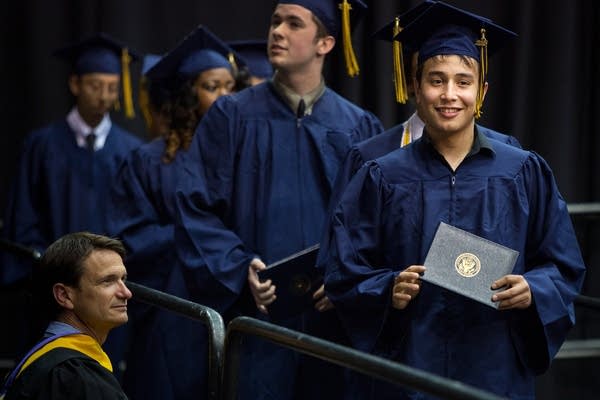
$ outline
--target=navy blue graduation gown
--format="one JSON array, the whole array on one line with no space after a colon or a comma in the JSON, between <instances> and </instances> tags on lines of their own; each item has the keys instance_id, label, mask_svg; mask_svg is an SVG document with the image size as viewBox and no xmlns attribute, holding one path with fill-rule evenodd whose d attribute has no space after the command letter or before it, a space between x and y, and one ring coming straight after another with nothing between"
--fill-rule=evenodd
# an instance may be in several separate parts
<instances>
[{"instance_id":1,"label":"navy blue graduation gown","mask_svg":"<svg viewBox=\"0 0 600 400\"><path fill-rule=\"evenodd\" d=\"M142 143L140 139L113 123L103 148L93 153L77 146L75 134L64 119L31 133L25 140L16 175L13 182L5 216L5 237L15 242L36 248L43 252L48 245L65 234L78 231L89 231L101 234L107 233L106 218L109 189L121 162L127 153ZM15 257L8 257L2 268L2 283L8 284L23 278L29 274L31 266L30 260L20 260Z\"/></svg>"},{"instance_id":2,"label":"navy blue graduation gown","mask_svg":"<svg viewBox=\"0 0 600 400\"><path fill-rule=\"evenodd\" d=\"M188 153L180 149L172 162L167 164L162 161L166 140L158 138L130 153L122 165L112 187L109 226L111 234L122 239L128 251L126 263L130 280L186 299L190 298L181 270L175 266L177 262L173 231L174 192L183 173ZM128 326L135 340L131 341L123 383L124 388L130 399L207 399L207 352L206 331L201 323L134 301L130 305L130 320Z\"/></svg>"},{"instance_id":3,"label":"navy blue graduation gown","mask_svg":"<svg viewBox=\"0 0 600 400\"><path fill-rule=\"evenodd\" d=\"M254 316L257 312L251 296L245 292L249 263L255 257L259 257L267 264L319 242L331 192L339 167L351 145L381 132L382 128L377 118L327 89L314 105L311 114L298 119L286 103L276 93L270 81L232 95L219 98L200 123L190 150L202 162L203 168L188 173L186 181L176 195L177 211L175 233L178 255L185 267L186 280L191 288L192 299L220 311L227 318L245 311ZM239 394L254 399L271 396L281 399L294 395L295 390L315 388L323 398L329 396L326 390L329 386L338 393L337 386L306 379L313 384L298 385L296 367L299 355L271 345L267 350L260 343L253 342L242 366ZM313 311L281 323L289 327L334 340L342 340L335 328L329 325L337 323L334 313L318 313ZM320 379L327 379L322 366L306 367Z\"/></svg>"},{"instance_id":4,"label":"navy blue graduation gown","mask_svg":"<svg viewBox=\"0 0 600 400\"><path fill-rule=\"evenodd\" d=\"M110 234L121 239L125 245L128 253L127 260L128 275L131 280L158 290L165 290L166 278L176 259L174 248L173 223L174 208L173 198L186 152L180 151L171 163L165 164L162 160L165 148L165 138L158 138L130 153L122 164L111 188L108 226Z\"/></svg>"},{"instance_id":5,"label":"navy blue graduation gown","mask_svg":"<svg viewBox=\"0 0 600 400\"><path fill-rule=\"evenodd\" d=\"M550 168L540 156L490 139L490 147L482 146L478 152L467 157L454 173L425 137L408 146L365 164L349 183L332 216L330 233L334 263L328 264L325 279L326 291L336 306L354 346L440 375L461 381L511 398L534 399L534 375L545 371L574 323L573 299L581 289L585 269L566 205L558 190ZM409 265L422 264L440 220L521 252L513 272L524 275L531 289L534 304L524 310L498 311L423 281L420 292L403 311L391 308L391 294L394 276ZM374 398L426 398L401 388L376 382L372 388ZM479 143L485 143L483 136L479 134Z\"/></svg>"},{"instance_id":6,"label":"navy blue graduation gown","mask_svg":"<svg viewBox=\"0 0 600 400\"><path fill-rule=\"evenodd\" d=\"M376 136L353 145L345 159L337 176L330 202L330 209L336 205L347 184L365 162L375 159L400 148L401 141L404 130L404 124L399 124ZM487 137L521 148L520 143L515 137L503 134L482 126L476 124L476 129ZM321 242L318 264L319 268L324 268L326 263L332 262L326 258L331 255L327 232L325 232L325 236Z\"/></svg>"},{"instance_id":7,"label":"navy blue graduation gown","mask_svg":"<svg viewBox=\"0 0 600 400\"><path fill-rule=\"evenodd\" d=\"M328 202L338 169L351 145L381 132L382 128L377 118L347 101L328 88L314 105L312 114L298 120L287 105L275 92L270 83L265 83L230 96L219 98L201 122L190 149L203 164L201 171L188 173L188 183L183 184L176 197L179 222L175 230L178 253L186 268L196 274L196 294L210 306L222 312L229 309L246 284L247 270L252 258L259 257L267 264L319 242Z\"/></svg>"}]
</instances>

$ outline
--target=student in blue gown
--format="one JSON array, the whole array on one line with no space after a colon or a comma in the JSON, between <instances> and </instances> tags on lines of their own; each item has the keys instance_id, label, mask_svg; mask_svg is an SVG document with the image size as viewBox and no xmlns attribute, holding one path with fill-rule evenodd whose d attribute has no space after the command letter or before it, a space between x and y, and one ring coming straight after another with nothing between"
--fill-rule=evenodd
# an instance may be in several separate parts
<instances>
[{"instance_id":1,"label":"student in blue gown","mask_svg":"<svg viewBox=\"0 0 600 400\"><path fill-rule=\"evenodd\" d=\"M338 174L330 205L334 205L352 177L365 162L382 156L401 147L405 146L421 137L425 124L419 115L418 106L414 104L416 109L406 121L387 130L381 134L353 145L348 154ZM393 57L398 59L400 64L394 66L394 83L404 81L401 85L404 89L396 87L396 99L399 103L414 102L414 92L412 82L416 74L418 50L408 39L401 43L397 40L397 35L403 27L412 22L428 9L436 1L426 0L403 13L373 34L375 39L393 42L394 50ZM521 147L519 141L513 136L503 134L477 124L477 128L486 136L517 147ZM329 244L327 240L322 239L318 264L321 269L326 262L325 258L328 252Z\"/></svg>"},{"instance_id":2,"label":"student in blue gown","mask_svg":"<svg viewBox=\"0 0 600 400\"><path fill-rule=\"evenodd\" d=\"M481 27L486 29L490 52L511 34L489 21L438 2L399 34L400 39L411 38L419 43L419 65L415 84L416 98L426 123L424 136L407 146L365 164L350 181L332 215L330 231L334 263L328 265L325 280L326 292L335 305L355 348L394 359L411 366L478 387L512 399L534 399L534 377L547 369L574 322L573 300L581 288L585 269L566 205L558 190L550 168L540 156L485 136L473 122L488 88L480 67L488 46L481 46ZM490 284L491 289L506 288L496 294L490 289L490 298L500 306L497 310L418 279L427 269L422 264L437 227L442 221L516 250L520 253L513 272ZM366 392L354 391L355 398L425 399L430 397L378 381L372 383Z\"/></svg>"},{"instance_id":3,"label":"student in blue gown","mask_svg":"<svg viewBox=\"0 0 600 400\"><path fill-rule=\"evenodd\" d=\"M336 0L279 1L272 15L268 41L269 58L276 72L271 80L217 100L200 123L190 151L200 160L203 168L190 172L177 194L177 219L175 233L178 256L185 269L186 282L193 291L193 300L214 308L228 319L243 312L266 319L267 306L276 300L277 289L269 282L259 283L256 272L268 264L319 242L330 193L340 164L351 145L379 133L383 128L376 117L339 96L326 86L322 76L323 61L334 46L340 26L340 9ZM340 372L290 351L259 340L249 339L242 356L238 392L242 398L338 398ZM340 341L340 332L333 329L337 321L334 312L320 312L330 308L321 288L317 293L316 308L300 316L276 322L288 327ZM366 8L361 2L352 1L353 13Z\"/></svg>"},{"instance_id":4,"label":"student in blue gown","mask_svg":"<svg viewBox=\"0 0 600 400\"><path fill-rule=\"evenodd\" d=\"M123 164L112 188L110 222L111 233L122 239L129 252L127 260L130 280L185 298L189 298L180 270L175 267L176 262L173 231L173 194L187 161L187 153L196 125L210 106L218 97L229 94L234 86L233 68L227 58L234 51L206 28L200 25L147 72L148 78L168 89L169 95L163 109L168 112L167 118L170 122L168 134L149 143L132 152ZM124 379L124 388L131 399L206 399L206 365L207 357L202 324L176 315L140 304L133 304L132 317L133 338Z\"/></svg>"},{"instance_id":5,"label":"student in blue gown","mask_svg":"<svg viewBox=\"0 0 600 400\"><path fill-rule=\"evenodd\" d=\"M125 155L142 143L140 139L112 122L109 113L119 99L120 87L123 87L124 97L123 105L127 113L132 111L130 92L121 79L121 74L127 75L129 71L129 61L137 59L137 55L127 52L125 45L105 34L101 33L60 49L54 54L67 62L73 67L68 80L68 86L75 99L75 104L66 117L32 132L26 137L5 210L4 237L42 252L52 242L67 233L84 230L102 234L107 232L106 221L109 188ZM30 274L32 265L30 260L11 258L7 255L0 271L0 283L9 284L24 279ZM120 338L118 329L106 344L108 354L116 358L112 361L118 366Z\"/></svg>"}]
</instances>

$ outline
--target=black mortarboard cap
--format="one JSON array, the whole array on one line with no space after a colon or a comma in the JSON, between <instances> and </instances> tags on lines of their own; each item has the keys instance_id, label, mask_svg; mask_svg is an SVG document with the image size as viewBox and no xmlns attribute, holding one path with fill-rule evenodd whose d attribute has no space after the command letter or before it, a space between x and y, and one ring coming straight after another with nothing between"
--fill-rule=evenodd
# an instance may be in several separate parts
<instances>
[{"instance_id":1,"label":"black mortarboard cap","mask_svg":"<svg viewBox=\"0 0 600 400\"><path fill-rule=\"evenodd\" d=\"M273 69L268 57L267 50L267 40L244 40L230 41L228 43L244 61L251 75L261 78L270 78L273 74Z\"/></svg>"},{"instance_id":2,"label":"black mortarboard cap","mask_svg":"<svg viewBox=\"0 0 600 400\"><path fill-rule=\"evenodd\" d=\"M414 7L396 16L388 23L372 34L373 39L388 41L391 42L395 40L395 36L406 26L411 23L436 2L433 0L425 0Z\"/></svg>"},{"instance_id":3,"label":"black mortarboard cap","mask_svg":"<svg viewBox=\"0 0 600 400\"><path fill-rule=\"evenodd\" d=\"M79 75L91 73L100 73L121 74L125 114L130 118L134 117L130 68L130 63L139 59L139 56L118 40L113 38L107 34L101 32L75 43L63 47L55 51L54 55L70 63L71 64L73 73Z\"/></svg>"},{"instance_id":4,"label":"black mortarboard cap","mask_svg":"<svg viewBox=\"0 0 600 400\"><path fill-rule=\"evenodd\" d=\"M279 0L278 4L293 4L301 6L311 11L323 24L330 35L337 37L341 27L342 37L342 42L347 71L348 75L353 77L359 74L359 68L351 42L351 20L355 23L364 14L368 7L363 1L359 0Z\"/></svg>"},{"instance_id":5,"label":"black mortarboard cap","mask_svg":"<svg viewBox=\"0 0 600 400\"><path fill-rule=\"evenodd\" d=\"M480 63L480 69L479 91L476 109L476 117L481 116L481 108L483 101L483 86L486 82L488 63L488 56L501 48L511 39L515 37L515 33L496 24L490 19L438 1L402 30L395 38L403 43L409 43L412 48L418 49L419 54L418 59L419 64L436 55L460 55L472 57Z\"/></svg>"},{"instance_id":6,"label":"black mortarboard cap","mask_svg":"<svg viewBox=\"0 0 600 400\"><path fill-rule=\"evenodd\" d=\"M54 55L70 63L75 74L98 73L111 73L118 74L122 72L122 65L123 51L127 51L130 61L135 61L139 58L137 54L129 50L124 44L105 33L98 33L90 37L69 45L63 47L55 51Z\"/></svg>"},{"instance_id":7,"label":"black mortarboard cap","mask_svg":"<svg viewBox=\"0 0 600 400\"><path fill-rule=\"evenodd\" d=\"M233 49L203 25L200 25L183 39L178 45L163 56L146 74L151 79L160 79L175 76L190 78L195 76L206 70L210 69L223 67L232 70L236 70L243 62Z\"/></svg>"},{"instance_id":8,"label":"black mortarboard cap","mask_svg":"<svg viewBox=\"0 0 600 400\"><path fill-rule=\"evenodd\" d=\"M404 64L404 56L412 54L417 49L412 49L405 45L394 39L399 32L407 25L411 23L436 2L432 0L426 0L412 8L397 16L390 22L381 28L372 35L375 39L393 42L393 51L394 73L393 79L395 86L395 93L397 102L404 104L408 99L408 89L405 75Z\"/></svg>"}]
</instances>

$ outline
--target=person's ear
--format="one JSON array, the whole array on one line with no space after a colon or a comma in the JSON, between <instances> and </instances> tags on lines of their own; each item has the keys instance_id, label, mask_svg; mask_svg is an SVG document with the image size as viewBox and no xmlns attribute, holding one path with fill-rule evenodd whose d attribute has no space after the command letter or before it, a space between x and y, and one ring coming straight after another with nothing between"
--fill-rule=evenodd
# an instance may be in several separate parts
<instances>
[{"instance_id":1,"label":"person's ear","mask_svg":"<svg viewBox=\"0 0 600 400\"><path fill-rule=\"evenodd\" d=\"M73 298L73 289L61 283L56 283L53 287L53 294L56 301L60 306L71 311L74 307Z\"/></svg>"},{"instance_id":2,"label":"person's ear","mask_svg":"<svg viewBox=\"0 0 600 400\"><path fill-rule=\"evenodd\" d=\"M335 45L336 41L334 37L330 35L326 36L318 39L317 48L317 53L319 56L323 56L327 54L332 50Z\"/></svg>"},{"instance_id":3,"label":"person's ear","mask_svg":"<svg viewBox=\"0 0 600 400\"><path fill-rule=\"evenodd\" d=\"M74 74L69 77L68 81L68 85L71 92L73 96L77 97L80 93L80 85L81 81L79 76Z\"/></svg>"},{"instance_id":4,"label":"person's ear","mask_svg":"<svg viewBox=\"0 0 600 400\"><path fill-rule=\"evenodd\" d=\"M414 95L416 103L419 104L420 102L421 92L420 85L418 81L416 76L413 76L412 81Z\"/></svg>"}]
</instances>

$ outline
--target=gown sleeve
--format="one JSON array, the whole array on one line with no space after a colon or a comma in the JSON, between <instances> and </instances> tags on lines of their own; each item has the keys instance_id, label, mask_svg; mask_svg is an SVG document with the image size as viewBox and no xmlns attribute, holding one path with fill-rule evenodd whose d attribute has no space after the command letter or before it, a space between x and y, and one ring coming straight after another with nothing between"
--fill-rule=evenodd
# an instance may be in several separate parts
<instances>
[{"instance_id":1,"label":"gown sleeve","mask_svg":"<svg viewBox=\"0 0 600 400\"><path fill-rule=\"evenodd\" d=\"M512 334L523 363L537 373L545 371L563 343L569 330L575 323L573 300L581 290L585 274L585 267L565 201L561 196L550 168L542 158L532 152L529 162L525 163L523 176L527 197L522 199L523 206L528 208L530 213L526 249L525 263L527 271L523 274L531 289L533 300L532 306L522 312L515 312Z\"/></svg>"},{"instance_id":2,"label":"gown sleeve","mask_svg":"<svg viewBox=\"0 0 600 400\"><path fill-rule=\"evenodd\" d=\"M110 199L111 204L108 208L108 227L110 234L119 238L124 242L128 251L127 256L127 262L131 279L150 285L162 291L161 280L156 281L156 277L164 275L163 269L167 269L173 266L163 264L171 261L164 256L173 252L174 238L174 229L172 217L169 213L167 204L169 187L172 182L161 182L161 167L167 170L170 165L160 164L160 160L153 160L138 151L133 151L127 158L121 166L111 190ZM161 267L160 271L154 270ZM173 176L171 180L177 177Z\"/></svg>"},{"instance_id":3,"label":"gown sleeve","mask_svg":"<svg viewBox=\"0 0 600 400\"><path fill-rule=\"evenodd\" d=\"M236 156L235 138L233 137L236 121L235 111L221 108L218 101L203 118L194 136L190 151L190 159L195 159L195 163L186 165L175 195L175 235L177 256L193 281L193 298L218 311L224 312L231 306L242 291L246 282L246 271L255 254L248 250L235 232L225 223L232 210L231 199L234 182L234 167Z\"/></svg>"},{"instance_id":4,"label":"gown sleeve","mask_svg":"<svg viewBox=\"0 0 600 400\"><path fill-rule=\"evenodd\" d=\"M380 172L374 163L369 162L360 169L349 183L333 213L329 233L330 255L333 261L327 265L325 276L325 290L336 307L346 330L354 346L363 351L372 351L389 315L391 307L391 294L394 276L398 266L389 265L386 261L385 250L379 243L383 233L381 226L387 218L386 200L390 198L389 189L383 181Z\"/></svg>"},{"instance_id":5,"label":"gown sleeve","mask_svg":"<svg viewBox=\"0 0 600 400\"><path fill-rule=\"evenodd\" d=\"M37 189L42 187L41 182L43 178L43 162L44 152L40 149L41 145L36 135L30 135L26 140L20 155L15 174L10 186L4 217L4 237L18 244L34 248L42 253L49 243L46 235L42 230L40 218L40 207L39 203L45 197ZM32 262L20 256L9 254L4 254L5 258L1 272L1 283L10 284L26 277L31 271Z\"/></svg>"}]
</instances>

